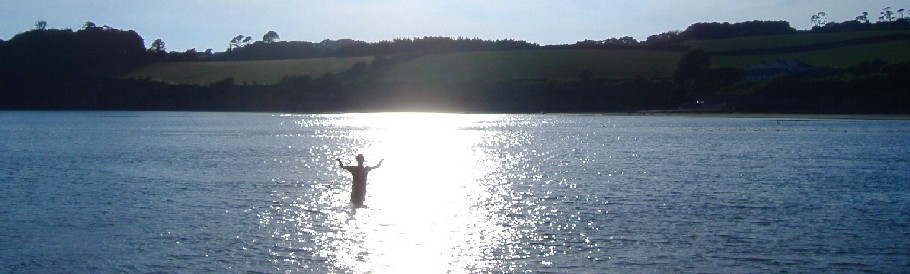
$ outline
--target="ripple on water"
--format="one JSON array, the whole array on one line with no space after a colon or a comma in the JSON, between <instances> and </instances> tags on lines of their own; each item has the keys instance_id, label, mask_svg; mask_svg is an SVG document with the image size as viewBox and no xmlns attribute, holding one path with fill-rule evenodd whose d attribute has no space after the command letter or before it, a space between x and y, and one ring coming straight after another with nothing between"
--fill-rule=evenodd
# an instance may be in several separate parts
<instances>
[{"instance_id":1,"label":"ripple on water","mask_svg":"<svg viewBox=\"0 0 910 274\"><path fill-rule=\"evenodd\" d=\"M0 272L401 272L900 272L910 265L910 239L908 158L910 125L904 121L784 121L696 117L617 117L597 115L515 115L391 114L285 115L232 113L115 113L101 117L95 113L6 112L0 115L0 251ZM366 208L354 209L349 206L349 175L335 166L334 158L350 160L357 152L366 154L369 165L385 157L383 167L370 174Z\"/></svg>"}]
</instances>

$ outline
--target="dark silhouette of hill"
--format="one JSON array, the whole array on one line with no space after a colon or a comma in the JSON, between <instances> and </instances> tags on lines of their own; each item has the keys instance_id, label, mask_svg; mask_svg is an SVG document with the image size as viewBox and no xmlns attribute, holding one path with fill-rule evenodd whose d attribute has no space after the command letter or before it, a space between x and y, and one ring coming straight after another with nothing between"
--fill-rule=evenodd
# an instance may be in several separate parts
<instances>
[{"instance_id":1,"label":"dark silhouette of hill","mask_svg":"<svg viewBox=\"0 0 910 274\"><path fill-rule=\"evenodd\" d=\"M352 40L328 40L317 43L301 41L278 41L278 33L268 32L261 41L252 42L249 36L234 37L230 50L225 52L166 52L165 42L157 38L150 49L145 49L143 39L137 32L89 25L78 31L39 28L21 33L6 41L0 41L0 109L181 110L276 111L320 112L411 110L489 112L625 112L647 110L672 110L694 102L724 103L726 111L813 113L910 113L910 92L904 82L910 75L910 63L867 62L841 70L819 70L825 73L791 73L760 82L742 80L740 68L712 68L711 56L732 56L812 50L875 43L906 40L908 35L895 35L789 47L749 49L712 52L693 50L682 58L672 79L640 76L629 79L596 78L590 71L579 67L576 79L525 78L481 80L469 79L431 83L423 81L382 81L382 73L399 64L422 56L469 51L498 51L540 49L625 49L686 51L691 39L725 39L735 37L774 35L800 35L788 23L776 21L752 21L740 23L697 23L682 31L672 31L650 36L645 42L623 37L596 41L586 40L570 45L543 46L519 40L485 40L464 38L432 37L401 39L371 43ZM244 85L231 77L209 85L175 85L143 79L123 79L120 75L155 62L178 61L235 61L348 56L376 56L372 63L360 62L343 72L289 77L273 85ZM866 30L907 29L907 18L894 21L872 24L842 23L816 27L807 32L836 32L859 28Z\"/></svg>"},{"instance_id":2,"label":"dark silhouette of hill","mask_svg":"<svg viewBox=\"0 0 910 274\"><path fill-rule=\"evenodd\" d=\"M133 31L126 31L108 28L92 27L77 31L52 29L46 30L31 30L18 34L8 41L4 42L0 48L0 67L7 73L78 74L118 73L139 67L145 64L150 60L144 47L144 42L141 36Z\"/></svg>"},{"instance_id":3,"label":"dark silhouette of hill","mask_svg":"<svg viewBox=\"0 0 910 274\"><path fill-rule=\"evenodd\" d=\"M511 40L499 40L493 41L476 39L441 37L424 37L422 38L403 38L386 41L371 43L347 39L337 40L325 40L319 43L315 43L303 41L287 41L271 42L259 41L216 54L212 59L226 61L259 60L300 59L307 58L332 57L373 56L434 54L462 51L495 50L509 50L539 48L539 45L523 41Z\"/></svg>"},{"instance_id":4,"label":"dark silhouette of hill","mask_svg":"<svg viewBox=\"0 0 910 274\"><path fill-rule=\"evenodd\" d=\"M681 35L686 39L719 39L752 36L764 36L771 35L792 34L797 33L797 30L791 27L788 21L756 21L752 21L736 23L720 23L716 22L708 23L696 23L689 26Z\"/></svg>"}]
</instances>

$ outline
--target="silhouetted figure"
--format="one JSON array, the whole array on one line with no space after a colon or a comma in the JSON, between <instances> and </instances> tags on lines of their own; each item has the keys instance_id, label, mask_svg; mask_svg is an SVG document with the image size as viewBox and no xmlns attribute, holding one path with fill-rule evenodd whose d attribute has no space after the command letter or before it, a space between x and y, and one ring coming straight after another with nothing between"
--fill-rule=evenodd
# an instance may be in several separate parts
<instances>
[{"instance_id":1,"label":"silhouetted figure","mask_svg":"<svg viewBox=\"0 0 910 274\"><path fill-rule=\"evenodd\" d=\"M366 185L367 174L372 170L380 167L384 159L383 159L375 166L369 167L364 165L364 157L361 153L356 156L357 166L345 166L340 158L335 160L338 161L340 167L350 172L353 178L353 182L351 196L351 201L355 206L360 207L362 206L365 199Z\"/></svg>"}]
</instances>

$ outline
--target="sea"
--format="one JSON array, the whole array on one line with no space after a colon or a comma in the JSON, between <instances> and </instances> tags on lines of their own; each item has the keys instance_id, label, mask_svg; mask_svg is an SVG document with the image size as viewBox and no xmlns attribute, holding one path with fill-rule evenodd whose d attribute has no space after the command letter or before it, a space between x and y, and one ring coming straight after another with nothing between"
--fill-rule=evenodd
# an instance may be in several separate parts
<instances>
[{"instance_id":1,"label":"sea","mask_svg":"<svg viewBox=\"0 0 910 274\"><path fill-rule=\"evenodd\" d=\"M0 273L623 273L803 273L910 272L910 120L896 120L663 115L373 113L317 114L177 112L88 112L0 111ZM357 208L350 203L351 175L337 164L354 165L356 154L364 154L367 166L381 165L369 173L365 205Z\"/></svg>"}]
</instances>

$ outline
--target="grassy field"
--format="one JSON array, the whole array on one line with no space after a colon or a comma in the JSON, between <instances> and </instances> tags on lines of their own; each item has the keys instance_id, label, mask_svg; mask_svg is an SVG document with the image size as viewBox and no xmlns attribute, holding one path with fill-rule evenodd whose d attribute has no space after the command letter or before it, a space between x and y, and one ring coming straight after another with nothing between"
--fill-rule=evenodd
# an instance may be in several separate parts
<instances>
[{"instance_id":1,"label":"grassy field","mask_svg":"<svg viewBox=\"0 0 910 274\"><path fill-rule=\"evenodd\" d=\"M675 66L682 54L678 52L635 50L580 50L558 49L536 49L532 50L498 51L465 52L421 57L395 66L383 74L383 79L390 81L406 81L445 82L471 80L545 79L564 80L577 80L582 71L590 70L594 78L606 77L615 79L630 78L640 75L647 77L668 77L672 75Z\"/></svg>"},{"instance_id":2,"label":"grassy field","mask_svg":"<svg viewBox=\"0 0 910 274\"><path fill-rule=\"evenodd\" d=\"M381 75L381 80L405 82L448 82L470 80L544 79L565 80L577 80L582 71L590 70L594 78L626 79L639 75L647 77L670 77L682 53L676 52L640 50L592 50L536 49L530 50L466 52L425 56L394 65ZM324 58L288 60L232 62L179 62L154 64L131 73L125 77L145 77L166 82L199 85L213 83L234 76L236 84L244 83L266 85L273 84L288 76L309 75L316 78L328 72L336 73L347 69L357 62L372 63L372 56L351 58Z\"/></svg>"},{"instance_id":3,"label":"grassy field","mask_svg":"<svg viewBox=\"0 0 910 274\"><path fill-rule=\"evenodd\" d=\"M868 32L815 33L806 33L787 35L759 36L712 40L700 40L688 42L688 45L705 49L709 53L723 51L770 48L777 48L810 45L824 43L838 42L899 34L909 35L910 31L870 31Z\"/></svg>"},{"instance_id":4,"label":"grassy field","mask_svg":"<svg viewBox=\"0 0 910 274\"><path fill-rule=\"evenodd\" d=\"M734 67L743 68L763 61L786 60L797 59L815 66L848 67L864 61L872 61L879 59L894 63L899 62L910 62L910 40L894 41L822 49L773 54L762 54L731 56L718 56L712 57L712 67ZM825 33L815 34L809 33L789 35L762 36L712 40L692 41L690 45L705 49L708 53L725 51L759 49L770 49L813 45L817 44L832 43L899 34L910 35L910 31L875 31L873 32L859 32Z\"/></svg>"},{"instance_id":5,"label":"grassy field","mask_svg":"<svg viewBox=\"0 0 910 274\"><path fill-rule=\"evenodd\" d=\"M126 77L133 78L138 77L143 78L148 77L152 79L172 83L202 85L217 82L229 77L233 77L236 83L241 84L245 82L249 84L270 85L276 83L287 76L297 76L308 75L317 78L329 72L336 73L346 70L358 62L371 63L374 57L354 57L350 58L321 58L290 60L251 61L233 62L181 62L159 63L148 66L126 75Z\"/></svg>"},{"instance_id":6,"label":"grassy field","mask_svg":"<svg viewBox=\"0 0 910 274\"><path fill-rule=\"evenodd\" d=\"M893 63L902 62L910 62L910 40L905 40L901 41L889 42L856 46L842 47L810 51L776 54L737 56L721 56L712 58L712 66L717 67L735 67L742 68L765 61L797 59L814 66L849 67L864 61L873 61L879 59Z\"/></svg>"}]
</instances>

